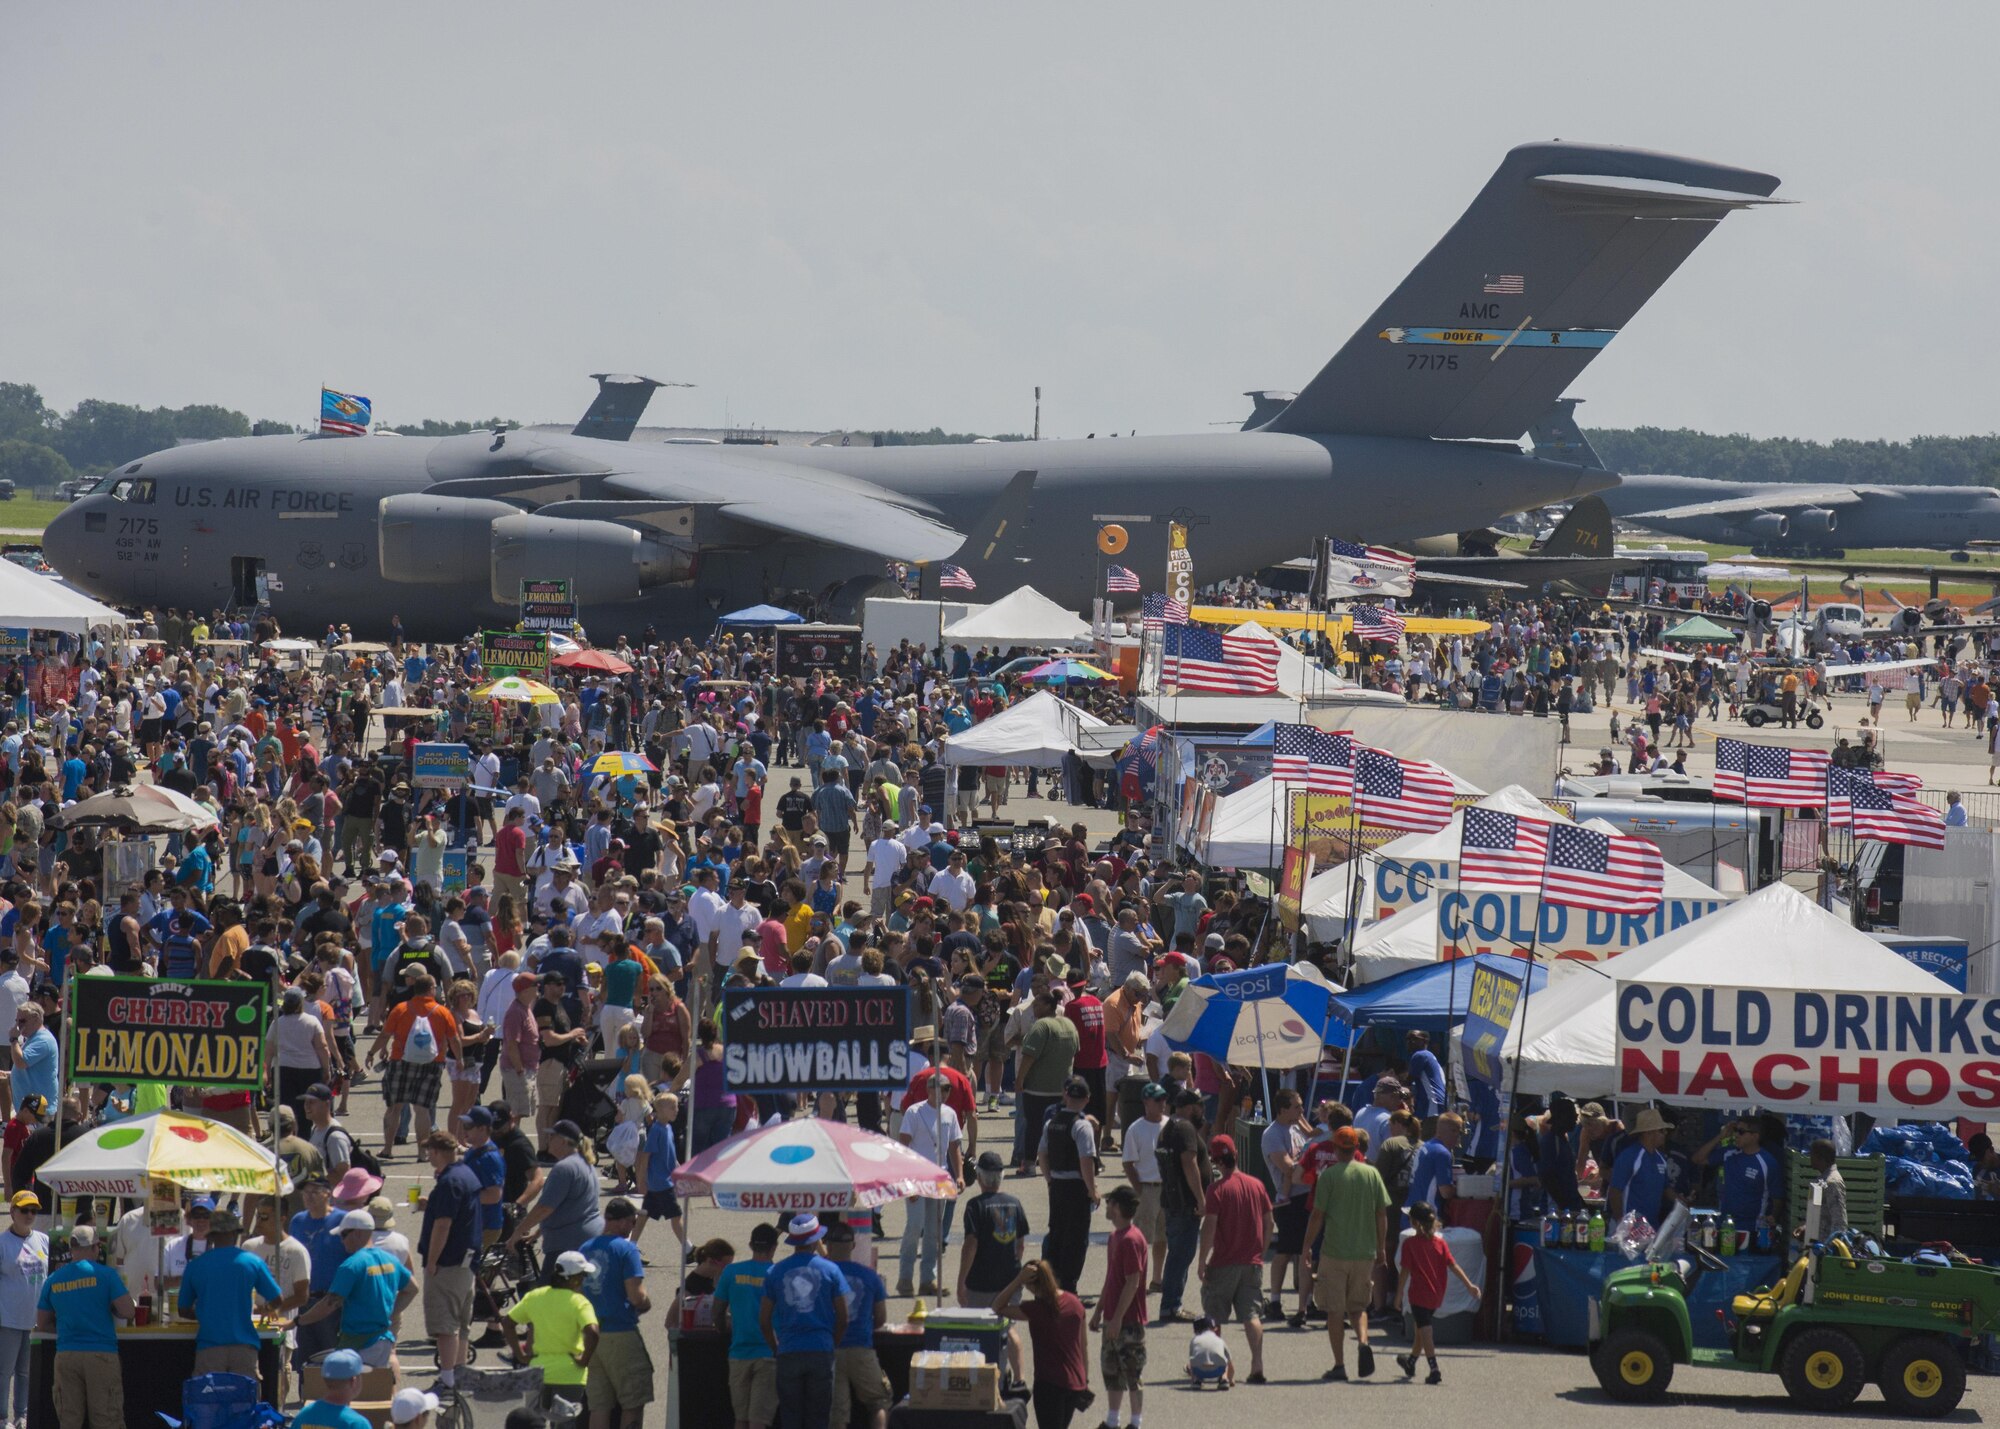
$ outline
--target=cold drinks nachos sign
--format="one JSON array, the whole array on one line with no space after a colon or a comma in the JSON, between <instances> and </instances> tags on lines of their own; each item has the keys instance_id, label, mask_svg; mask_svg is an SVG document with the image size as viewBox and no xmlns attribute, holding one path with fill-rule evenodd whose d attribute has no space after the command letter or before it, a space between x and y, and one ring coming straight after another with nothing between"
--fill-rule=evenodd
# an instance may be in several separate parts
<instances>
[{"instance_id":1,"label":"cold drinks nachos sign","mask_svg":"<svg viewBox=\"0 0 2000 1429\"><path fill-rule=\"evenodd\" d=\"M724 989L725 1080L731 1092L876 1091L901 1089L908 1083L908 993L899 988Z\"/></svg>"},{"instance_id":2,"label":"cold drinks nachos sign","mask_svg":"<svg viewBox=\"0 0 2000 1429\"><path fill-rule=\"evenodd\" d=\"M69 996L73 1013L69 1074L72 1081L103 1083L155 1082L241 1090L254 1089L262 1083L261 1051L268 1022L268 984L262 981L179 981L91 976L72 979Z\"/></svg>"}]
</instances>

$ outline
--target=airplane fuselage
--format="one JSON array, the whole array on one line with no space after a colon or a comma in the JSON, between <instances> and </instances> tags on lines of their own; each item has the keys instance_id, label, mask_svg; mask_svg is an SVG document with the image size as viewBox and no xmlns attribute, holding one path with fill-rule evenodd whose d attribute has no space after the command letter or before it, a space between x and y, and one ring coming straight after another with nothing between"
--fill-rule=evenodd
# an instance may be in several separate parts
<instances>
[{"instance_id":1,"label":"airplane fuselage","mask_svg":"<svg viewBox=\"0 0 2000 1429\"><path fill-rule=\"evenodd\" d=\"M1762 552L1803 554L1882 547L1960 551L1968 541L2000 541L2000 491L1989 487L1928 485L1887 488L1857 487L1859 501L1828 508L1837 518L1830 532L1823 521L1797 515L1801 487L1780 483L1749 483L1674 475L1625 475L1616 488L1601 493L1614 516L1666 534L1699 541L1749 545ZM1682 517L1639 517L1639 512L1718 501L1738 501L1755 497L1768 498L1771 504L1764 516L1790 512L1784 529L1753 511Z\"/></svg>"},{"instance_id":2,"label":"airplane fuselage","mask_svg":"<svg viewBox=\"0 0 2000 1429\"><path fill-rule=\"evenodd\" d=\"M1243 576L1288 557L1320 532L1389 542L1578 496L1616 480L1611 474L1526 456L1507 444L1245 432L1187 436L891 448L678 446L511 433L509 452L528 446L543 463L599 481L625 472L671 480L677 459L809 469L835 489L851 477L961 531L980 518L1021 471L1037 473L1010 580L988 575L973 599L990 600L1026 584L1079 611L1104 588L1098 529L1116 517L1132 539L1116 560L1161 587L1169 518L1188 522L1197 581ZM331 622L378 635L396 615L413 636L449 637L518 615L483 579L444 586L393 579L382 570L380 507L385 498L431 491L448 480L455 495L502 469L490 433L443 439L273 436L222 440L161 451L119 468L50 524L44 548L59 572L96 596L122 605L206 611L241 603L256 572L274 578L267 598L289 630L314 633ZM726 610L884 573L881 557L796 536L769 534L701 551L689 575L629 601L584 609L582 619L595 636L653 625L664 631L706 630Z\"/></svg>"}]
</instances>

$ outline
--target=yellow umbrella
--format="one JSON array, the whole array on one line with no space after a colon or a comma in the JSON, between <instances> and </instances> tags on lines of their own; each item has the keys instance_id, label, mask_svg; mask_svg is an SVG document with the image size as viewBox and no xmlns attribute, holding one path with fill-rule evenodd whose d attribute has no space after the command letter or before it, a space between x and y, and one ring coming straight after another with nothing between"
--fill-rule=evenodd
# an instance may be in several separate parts
<instances>
[{"instance_id":1,"label":"yellow umbrella","mask_svg":"<svg viewBox=\"0 0 2000 1429\"><path fill-rule=\"evenodd\" d=\"M559 703L561 698L556 691L541 683L519 676L508 676L496 680L473 692L472 698L544 705Z\"/></svg>"},{"instance_id":2,"label":"yellow umbrella","mask_svg":"<svg viewBox=\"0 0 2000 1429\"><path fill-rule=\"evenodd\" d=\"M150 1181L168 1181L187 1189L209 1193L290 1194L293 1184L273 1150L226 1124L199 1115L163 1110L94 1127L66 1145L42 1167L39 1177L59 1195L111 1195L144 1198Z\"/></svg>"}]
</instances>

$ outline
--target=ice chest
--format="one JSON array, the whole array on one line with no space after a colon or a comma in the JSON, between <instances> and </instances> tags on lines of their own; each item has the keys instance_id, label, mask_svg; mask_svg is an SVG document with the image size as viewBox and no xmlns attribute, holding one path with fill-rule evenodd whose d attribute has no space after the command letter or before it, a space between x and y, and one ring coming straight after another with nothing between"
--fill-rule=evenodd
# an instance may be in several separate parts
<instances>
[{"instance_id":1,"label":"ice chest","mask_svg":"<svg viewBox=\"0 0 2000 1429\"><path fill-rule=\"evenodd\" d=\"M923 1349L947 1352L977 1350L989 1364L1004 1363L1008 1322L990 1310L956 1309L946 1312L932 1312L924 1322Z\"/></svg>"},{"instance_id":2,"label":"ice chest","mask_svg":"<svg viewBox=\"0 0 2000 1429\"><path fill-rule=\"evenodd\" d=\"M909 1404L919 1409L988 1413L996 1411L1000 1404L1000 1365L993 1364L965 1367L924 1367L913 1364L910 1371Z\"/></svg>"}]
</instances>

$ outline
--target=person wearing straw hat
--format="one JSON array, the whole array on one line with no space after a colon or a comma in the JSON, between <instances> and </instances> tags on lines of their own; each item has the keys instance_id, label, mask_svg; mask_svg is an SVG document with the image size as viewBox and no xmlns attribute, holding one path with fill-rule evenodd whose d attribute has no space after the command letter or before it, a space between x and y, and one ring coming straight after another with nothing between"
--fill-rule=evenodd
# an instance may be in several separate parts
<instances>
[{"instance_id":1,"label":"person wearing straw hat","mask_svg":"<svg viewBox=\"0 0 2000 1429\"><path fill-rule=\"evenodd\" d=\"M1607 1189L1607 1213L1612 1226L1616 1226L1628 1211L1636 1212L1657 1228L1673 1203L1670 1166L1662 1151L1671 1127L1658 1109L1648 1106L1636 1117L1630 1129L1632 1136L1614 1163Z\"/></svg>"},{"instance_id":2,"label":"person wearing straw hat","mask_svg":"<svg viewBox=\"0 0 2000 1429\"><path fill-rule=\"evenodd\" d=\"M785 1239L792 1255L774 1265L763 1286L760 1320L763 1337L775 1356L776 1386L782 1421L790 1429L828 1429L831 1419L836 1346L847 1332L850 1286L836 1263L818 1252L827 1231L814 1214L801 1212L788 1221Z\"/></svg>"}]
</instances>

